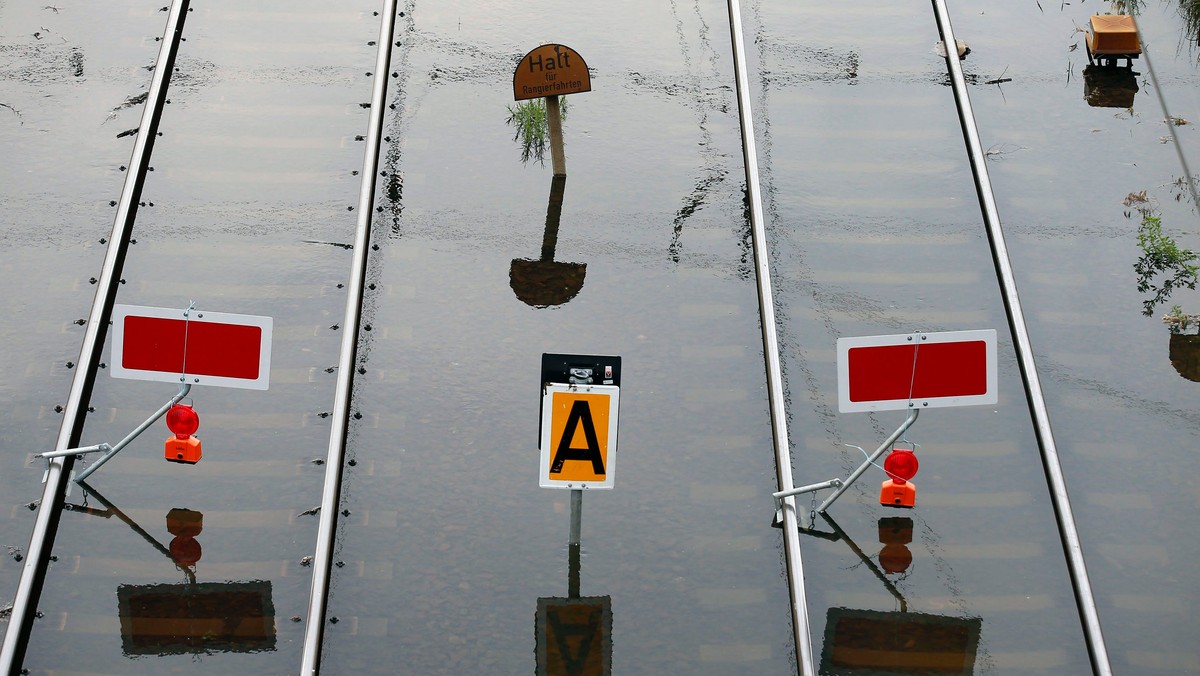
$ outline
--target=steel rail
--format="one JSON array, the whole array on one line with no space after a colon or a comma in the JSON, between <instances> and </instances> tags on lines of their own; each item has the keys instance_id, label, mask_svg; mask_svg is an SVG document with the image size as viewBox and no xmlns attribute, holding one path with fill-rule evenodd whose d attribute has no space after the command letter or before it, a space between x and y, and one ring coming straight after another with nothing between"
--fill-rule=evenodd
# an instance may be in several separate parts
<instances>
[{"instance_id":1,"label":"steel rail","mask_svg":"<svg viewBox=\"0 0 1200 676\"><path fill-rule=\"evenodd\" d=\"M982 213L985 221L995 267L1034 426L1062 544L1066 557L1076 603L1081 618L1092 669L1095 674L1109 675L1112 671L1084 558L1035 362L1034 355L985 160L969 97L945 0L932 0L939 32L946 49L948 68L952 82L954 95Z\"/></svg>"},{"instance_id":2,"label":"steel rail","mask_svg":"<svg viewBox=\"0 0 1200 676\"><path fill-rule=\"evenodd\" d=\"M390 63L397 12L397 0L384 0L382 12L366 142L352 260L338 366L331 430L328 447L316 545L313 561L313 572L302 657L301 674L319 674L330 575L333 558L344 458L358 345L376 185Z\"/></svg>"},{"instance_id":3,"label":"steel rail","mask_svg":"<svg viewBox=\"0 0 1200 676\"><path fill-rule=\"evenodd\" d=\"M1181 167L1183 171L1183 178L1186 183L1192 197L1194 205L1200 205L1200 194L1197 190L1197 179L1191 172L1179 138L1177 126L1173 121L1175 119L1170 113L1167 106L1166 96L1159 82L1150 54L1150 46L1144 38L1139 24L1135 22L1135 26L1145 62L1162 111L1164 115L1164 122L1168 127L1169 133Z\"/></svg>"},{"instance_id":4,"label":"steel rail","mask_svg":"<svg viewBox=\"0 0 1200 676\"><path fill-rule=\"evenodd\" d=\"M777 486L780 491L790 491L793 487L791 460L773 296L763 214L756 145L739 0L728 0L728 6L740 126L748 197L765 364L777 475ZM804 676L811 676L815 673L812 652L795 498L790 496L782 499L783 522L782 526L798 672Z\"/></svg>"},{"instance_id":5,"label":"steel rail","mask_svg":"<svg viewBox=\"0 0 1200 676\"><path fill-rule=\"evenodd\" d=\"M145 105L131 155L97 287L64 411L55 450L78 447L107 331L140 199L183 29L190 0L172 0ZM74 461L73 456L49 459L41 500L11 611L8 630L0 647L0 674L14 674L20 671L45 577L51 549L58 526L65 490Z\"/></svg>"}]
</instances>

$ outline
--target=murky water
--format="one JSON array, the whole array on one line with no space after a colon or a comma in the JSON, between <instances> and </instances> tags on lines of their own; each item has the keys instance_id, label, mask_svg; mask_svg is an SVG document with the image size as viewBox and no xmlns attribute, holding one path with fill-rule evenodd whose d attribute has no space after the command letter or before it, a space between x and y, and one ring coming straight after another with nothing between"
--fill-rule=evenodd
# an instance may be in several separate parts
<instances>
[{"instance_id":1,"label":"murky water","mask_svg":"<svg viewBox=\"0 0 1200 676\"><path fill-rule=\"evenodd\" d=\"M725 4L707 1L584 7L546 2L406 4L397 48L378 214L359 382L350 447L323 665L332 673L520 673L536 669L547 604L568 595L568 494L536 487L538 365L541 352L620 354L624 359L617 488L584 496L580 593L611 613L611 635L598 648L618 673L793 673L795 668L779 534L768 526L774 478L755 298L741 196L743 181ZM64 516L26 665L34 673L294 673L299 657L315 523L325 444L349 257L365 115L378 23L371 10L306 3L283 11L219 2L194 5L147 187L119 302L271 315L276 325L271 391L194 390L206 458L192 468L162 462L157 431L105 467ZM846 475L862 456L901 421L898 415L837 413L833 341L841 336L996 327L1001 335L1001 395L997 406L929 411L908 434L921 455L917 509L901 514L878 507L872 472L803 541L814 649L827 672L857 626L953 637L970 673L1087 673L1087 659L943 65L931 8L877 3L821 8L762 1L745 6L780 321L797 484ZM1079 26L1099 7L967 3L950 7L956 31L974 50L964 63L996 190L1115 669L1131 673L1200 673L1192 616L1190 518L1199 508L1191 446L1198 432L1193 387L1168 360L1169 333L1156 317L1143 318L1133 272L1139 215L1125 216L1125 195L1145 189L1169 233L1195 249L1195 210L1172 182L1182 173L1167 134L1174 130L1194 171L1200 164L1196 126L1165 127L1158 94L1174 114L1200 123L1196 55L1180 44L1174 6L1148 8L1140 20L1163 91L1150 85L1143 60L1132 109L1089 106ZM0 8L0 104L0 143L11 150L3 170L4 338L0 545L24 547L40 493L38 452L53 444L80 337L115 200L141 107L121 105L145 90L165 14L131 5L80 8L11 1ZM549 166L523 165L506 121L512 63L546 40L574 46L593 69L593 92L571 96L566 128L568 175L554 260L587 264L582 290L565 305L533 309L509 288L513 260L539 257L551 184ZM192 601L267 617L241 643L185 645L147 638L129 604L187 588L190 579L146 537L165 547L179 531L177 507L204 514ZM84 440L115 440L174 393L160 385L101 378ZM10 597L21 569L16 549L0 559L0 594ZM905 557L878 559L888 537L906 540L912 563L893 573ZM1195 291L1178 291L1171 302L1196 303Z\"/></svg>"}]
</instances>

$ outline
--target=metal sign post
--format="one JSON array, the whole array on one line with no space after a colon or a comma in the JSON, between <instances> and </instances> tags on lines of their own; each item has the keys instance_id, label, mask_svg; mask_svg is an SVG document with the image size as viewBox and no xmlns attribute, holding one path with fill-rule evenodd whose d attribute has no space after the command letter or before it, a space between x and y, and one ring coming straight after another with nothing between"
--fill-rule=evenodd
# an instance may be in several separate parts
<instances>
[{"instance_id":1,"label":"metal sign post","mask_svg":"<svg viewBox=\"0 0 1200 676\"><path fill-rule=\"evenodd\" d=\"M519 101L544 96L551 149L553 175L566 176L559 97L569 94L591 91L590 73L584 59L574 50L562 44L547 44L534 49L524 56L518 64L513 76L514 100Z\"/></svg>"},{"instance_id":2,"label":"metal sign post","mask_svg":"<svg viewBox=\"0 0 1200 676\"><path fill-rule=\"evenodd\" d=\"M536 652L536 674L543 676L583 673L605 676L612 673L612 614L610 596L582 597L580 592L582 500L585 490L612 489L614 483L621 366L621 358L614 356L543 354L541 367L542 401L539 435L540 460L539 486L570 490L570 528L568 542L568 598L539 598L535 620Z\"/></svg>"}]
</instances>

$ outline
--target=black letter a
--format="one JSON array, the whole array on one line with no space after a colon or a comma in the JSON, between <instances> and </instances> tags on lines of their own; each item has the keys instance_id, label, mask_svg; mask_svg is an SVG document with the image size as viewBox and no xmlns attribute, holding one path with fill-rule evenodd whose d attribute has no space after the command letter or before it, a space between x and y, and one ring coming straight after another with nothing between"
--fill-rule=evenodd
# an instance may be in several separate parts
<instances>
[{"instance_id":1,"label":"black letter a","mask_svg":"<svg viewBox=\"0 0 1200 676\"><path fill-rule=\"evenodd\" d=\"M585 400L576 400L573 404L566 423L560 442L553 458L550 470L550 474L561 473L565 460L591 460L594 475L605 476L605 469L590 408ZM571 447L576 429L582 423L587 447L580 449Z\"/></svg>"}]
</instances>

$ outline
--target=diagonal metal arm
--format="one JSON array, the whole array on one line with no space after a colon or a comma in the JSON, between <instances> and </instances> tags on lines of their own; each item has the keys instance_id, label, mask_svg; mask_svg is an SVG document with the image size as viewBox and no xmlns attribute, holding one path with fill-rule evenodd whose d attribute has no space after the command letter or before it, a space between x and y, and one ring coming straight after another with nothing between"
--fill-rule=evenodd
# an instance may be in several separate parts
<instances>
[{"instance_id":1,"label":"diagonal metal arm","mask_svg":"<svg viewBox=\"0 0 1200 676\"><path fill-rule=\"evenodd\" d=\"M35 458L49 459L70 456L79 456L95 452L102 452L106 454L79 477L75 480L80 483L101 465L130 443L163 415L175 404L184 398L190 390L191 385L183 384L178 395L174 397L165 405L115 446L109 444L105 442L90 446L57 450L35 455Z\"/></svg>"},{"instance_id":2,"label":"diagonal metal arm","mask_svg":"<svg viewBox=\"0 0 1200 676\"><path fill-rule=\"evenodd\" d=\"M920 409L913 407L909 411L905 420L876 450L872 455L846 479L842 483L815 511L822 514L828 509L835 500L839 497L907 430L914 424L919 414Z\"/></svg>"},{"instance_id":3,"label":"diagonal metal arm","mask_svg":"<svg viewBox=\"0 0 1200 676\"><path fill-rule=\"evenodd\" d=\"M81 483L147 429L160 418L167 413L170 408L186 397L191 387L187 382L181 385L179 393L173 397L155 413L136 428L128 435L114 446L103 456L90 466L75 479L76 483Z\"/></svg>"}]
</instances>

